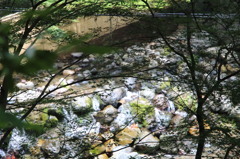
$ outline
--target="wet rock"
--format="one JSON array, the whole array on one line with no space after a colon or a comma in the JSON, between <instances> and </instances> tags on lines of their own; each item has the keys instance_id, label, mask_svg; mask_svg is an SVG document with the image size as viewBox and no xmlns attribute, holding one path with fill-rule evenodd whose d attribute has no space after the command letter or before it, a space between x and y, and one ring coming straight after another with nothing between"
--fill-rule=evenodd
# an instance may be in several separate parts
<instances>
[{"instance_id":1,"label":"wet rock","mask_svg":"<svg viewBox=\"0 0 240 159\"><path fill-rule=\"evenodd\" d=\"M109 124L117 117L118 111L118 110L111 105L106 106L102 111L100 111L93 115L97 122L100 122L102 124Z\"/></svg>"},{"instance_id":2,"label":"wet rock","mask_svg":"<svg viewBox=\"0 0 240 159\"><path fill-rule=\"evenodd\" d=\"M148 130L143 130L139 135L138 139L135 142L136 145L135 148L138 152L150 154L148 153L154 153L155 150L158 149L159 145L159 140L158 138L153 136Z\"/></svg>"},{"instance_id":3,"label":"wet rock","mask_svg":"<svg viewBox=\"0 0 240 159\"><path fill-rule=\"evenodd\" d=\"M78 97L74 98L74 100L72 104L73 111L77 114L80 115L88 113L92 110L92 99L86 96L82 97Z\"/></svg>"}]
</instances>

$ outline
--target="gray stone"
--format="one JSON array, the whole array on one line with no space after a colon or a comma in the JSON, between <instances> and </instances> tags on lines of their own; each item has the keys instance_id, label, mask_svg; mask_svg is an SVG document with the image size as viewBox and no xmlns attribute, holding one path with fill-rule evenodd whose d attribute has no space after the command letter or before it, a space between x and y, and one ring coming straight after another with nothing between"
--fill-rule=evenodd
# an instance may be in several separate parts
<instances>
[{"instance_id":1,"label":"gray stone","mask_svg":"<svg viewBox=\"0 0 240 159\"><path fill-rule=\"evenodd\" d=\"M92 109L92 99L86 96L82 97L78 97L74 98L74 100L72 104L73 110L75 113L80 114L84 114L88 112Z\"/></svg>"},{"instance_id":2,"label":"gray stone","mask_svg":"<svg viewBox=\"0 0 240 159\"><path fill-rule=\"evenodd\" d=\"M143 130L139 135L138 139L135 142L136 146L135 148L138 152L147 153L153 153L159 146L159 142L160 140L156 137L155 137L147 130Z\"/></svg>"},{"instance_id":3,"label":"gray stone","mask_svg":"<svg viewBox=\"0 0 240 159\"><path fill-rule=\"evenodd\" d=\"M97 122L100 122L102 124L109 124L117 117L118 111L118 110L111 105L107 105L109 106L106 106L103 110L98 112L93 115Z\"/></svg>"},{"instance_id":4,"label":"gray stone","mask_svg":"<svg viewBox=\"0 0 240 159\"><path fill-rule=\"evenodd\" d=\"M122 87L120 88L118 88L114 89L110 96L107 100L109 101L106 101L110 104L114 105L115 107L117 105L118 101L126 96L126 90Z\"/></svg>"}]
</instances>

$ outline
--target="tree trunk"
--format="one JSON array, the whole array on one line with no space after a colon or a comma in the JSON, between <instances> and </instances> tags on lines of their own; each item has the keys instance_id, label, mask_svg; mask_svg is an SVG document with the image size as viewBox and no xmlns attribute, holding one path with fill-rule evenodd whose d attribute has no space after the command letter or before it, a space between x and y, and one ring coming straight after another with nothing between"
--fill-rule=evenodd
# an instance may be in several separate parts
<instances>
[{"instance_id":1,"label":"tree trunk","mask_svg":"<svg viewBox=\"0 0 240 159\"><path fill-rule=\"evenodd\" d=\"M232 145L228 148L224 157L224 159L228 159L229 157L228 158L230 151L237 145L234 144Z\"/></svg>"},{"instance_id":2,"label":"tree trunk","mask_svg":"<svg viewBox=\"0 0 240 159\"><path fill-rule=\"evenodd\" d=\"M7 104L7 99L9 91L10 86L12 82L12 73L10 72L9 71L8 75L5 76L3 80L2 87L1 85L0 100L0 111L4 111L5 112Z\"/></svg>"},{"instance_id":3,"label":"tree trunk","mask_svg":"<svg viewBox=\"0 0 240 159\"><path fill-rule=\"evenodd\" d=\"M9 87L11 83L12 79L12 73L9 69L9 72L6 72L5 77L4 75L2 86L1 84L0 101L0 111L5 111L6 109L8 93L9 93ZM8 56L9 52L9 43L8 39L9 27L8 25L2 24L0 22L0 39L3 41L0 45L0 51L2 58L6 58Z\"/></svg>"},{"instance_id":4,"label":"tree trunk","mask_svg":"<svg viewBox=\"0 0 240 159\"><path fill-rule=\"evenodd\" d=\"M198 102L197 115L197 119L199 127L199 136L198 143L197 152L195 158L196 159L200 159L202 158L202 154L204 149L205 140L206 136L204 126L203 105L202 99L199 99Z\"/></svg>"}]
</instances>

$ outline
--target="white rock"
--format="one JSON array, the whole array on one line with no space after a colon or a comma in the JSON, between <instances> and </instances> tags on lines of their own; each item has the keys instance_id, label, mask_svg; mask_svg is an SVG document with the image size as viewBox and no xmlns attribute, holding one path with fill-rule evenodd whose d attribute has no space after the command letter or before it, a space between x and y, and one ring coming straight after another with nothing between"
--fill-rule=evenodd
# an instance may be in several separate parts
<instances>
[{"instance_id":1,"label":"white rock","mask_svg":"<svg viewBox=\"0 0 240 159\"><path fill-rule=\"evenodd\" d=\"M6 153L2 150L0 148L0 157L5 157L6 155Z\"/></svg>"},{"instance_id":2,"label":"white rock","mask_svg":"<svg viewBox=\"0 0 240 159\"><path fill-rule=\"evenodd\" d=\"M115 105L119 100L126 96L126 91L123 87L121 88L117 88L112 91L110 96L108 96L108 98L106 100L107 103Z\"/></svg>"},{"instance_id":3,"label":"white rock","mask_svg":"<svg viewBox=\"0 0 240 159\"><path fill-rule=\"evenodd\" d=\"M93 108L95 111L99 111L100 109L101 102L99 98L101 97L96 97L95 95L92 99L92 104Z\"/></svg>"},{"instance_id":4,"label":"white rock","mask_svg":"<svg viewBox=\"0 0 240 159\"><path fill-rule=\"evenodd\" d=\"M76 58L78 58L82 56L84 54L81 52L75 52L71 53L72 56Z\"/></svg>"},{"instance_id":5,"label":"white rock","mask_svg":"<svg viewBox=\"0 0 240 159\"><path fill-rule=\"evenodd\" d=\"M83 61L84 63L88 63L89 61L89 59L85 58Z\"/></svg>"},{"instance_id":6,"label":"white rock","mask_svg":"<svg viewBox=\"0 0 240 159\"><path fill-rule=\"evenodd\" d=\"M106 106L102 111L104 114L111 115L115 116L118 112L118 110L112 106L110 105Z\"/></svg>"},{"instance_id":7,"label":"white rock","mask_svg":"<svg viewBox=\"0 0 240 159\"><path fill-rule=\"evenodd\" d=\"M78 113L83 113L87 111L92 108L92 99L86 96L82 96L84 97L78 97L74 98L73 105L73 110Z\"/></svg>"},{"instance_id":8,"label":"white rock","mask_svg":"<svg viewBox=\"0 0 240 159\"><path fill-rule=\"evenodd\" d=\"M150 100L154 98L155 94L155 93L153 89L146 89L140 92L140 94L144 97Z\"/></svg>"},{"instance_id":9,"label":"white rock","mask_svg":"<svg viewBox=\"0 0 240 159\"><path fill-rule=\"evenodd\" d=\"M112 123L112 124L114 128L112 129L117 129L115 130L121 129L126 127L126 124L131 124L133 121L134 123L133 118L133 117L130 110L131 110L131 108L129 104L130 103L126 103L126 104L121 105L118 109L119 112L117 117L116 117Z\"/></svg>"},{"instance_id":10,"label":"white rock","mask_svg":"<svg viewBox=\"0 0 240 159\"><path fill-rule=\"evenodd\" d=\"M27 82L21 82L16 84L16 86L20 89L24 90L33 89L34 87L34 83L30 81L25 81Z\"/></svg>"},{"instance_id":11,"label":"white rock","mask_svg":"<svg viewBox=\"0 0 240 159\"><path fill-rule=\"evenodd\" d=\"M155 118L156 122L159 127L165 127L169 125L172 117L172 114L168 112L159 110L160 109L156 108L154 110L155 114Z\"/></svg>"},{"instance_id":12,"label":"white rock","mask_svg":"<svg viewBox=\"0 0 240 159\"><path fill-rule=\"evenodd\" d=\"M25 84L21 82L19 83L16 84L16 85L18 88L23 90L26 89Z\"/></svg>"},{"instance_id":13,"label":"white rock","mask_svg":"<svg viewBox=\"0 0 240 159\"><path fill-rule=\"evenodd\" d=\"M116 147L112 150L116 152L113 153L113 156L109 159L129 159L133 158L135 159L139 159L141 158L136 156L138 156L138 153L136 152L132 152L132 148L130 147L118 146Z\"/></svg>"},{"instance_id":14,"label":"white rock","mask_svg":"<svg viewBox=\"0 0 240 159\"><path fill-rule=\"evenodd\" d=\"M137 79L132 77L128 77L130 78L126 78L124 82L127 86L128 87L132 89L135 88Z\"/></svg>"},{"instance_id":15,"label":"white rock","mask_svg":"<svg viewBox=\"0 0 240 159\"><path fill-rule=\"evenodd\" d=\"M89 70L85 70L83 73L84 77L87 77L91 75L91 72Z\"/></svg>"},{"instance_id":16,"label":"white rock","mask_svg":"<svg viewBox=\"0 0 240 159\"><path fill-rule=\"evenodd\" d=\"M76 72L73 70L71 70L67 69L63 71L63 75L66 76L72 75Z\"/></svg>"},{"instance_id":17,"label":"white rock","mask_svg":"<svg viewBox=\"0 0 240 159\"><path fill-rule=\"evenodd\" d=\"M186 118L188 114L187 113L187 112L179 110L177 110L177 112L176 110L174 114L177 114L185 118L185 116Z\"/></svg>"}]
</instances>

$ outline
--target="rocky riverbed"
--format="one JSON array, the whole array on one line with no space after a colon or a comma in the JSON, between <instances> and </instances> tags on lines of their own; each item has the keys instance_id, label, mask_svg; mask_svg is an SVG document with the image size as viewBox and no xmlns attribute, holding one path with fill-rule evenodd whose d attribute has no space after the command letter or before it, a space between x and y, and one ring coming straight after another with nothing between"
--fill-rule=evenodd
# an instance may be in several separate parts
<instances>
[{"instance_id":1,"label":"rocky riverbed","mask_svg":"<svg viewBox=\"0 0 240 159\"><path fill-rule=\"evenodd\" d=\"M194 109L194 100L190 90L186 89L182 91L186 86L176 74L176 72L183 72L181 75L187 77L184 64L180 63L181 59L173 55L165 45L163 39L157 39L150 43L143 44L139 46L135 45L117 53L101 55L86 55L81 52L72 53L68 58L56 62L54 67L59 70L66 66L71 65L58 74L53 74L45 72L41 72L36 80L22 79L16 85L19 89L9 100L11 111L20 115L24 113L23 110L32 105L23 105L24 103L36 100L44 90L45 99L36 106L33 111L25 120L26 122L43 126L44 128L42 132L35 133L30 130L22 130L14 129L9 140L9 144L5 150L0 150L0 157L13 156L19 156L24 159L36 159L59 158L63 159L72 158L118 159L143 158L194 158L196 151L196 140L191 138L198 135L198 130L195 121L196 117L182 108L182 103L187 104ZM222 155L219 150L215 149L209 142L206 146L205 156L218 157ZM206 44L205 40L195 40L196 46ZM45 86L52 77L55 77L46 89ZM45 78L38 78L43 74Z\"/></svg>"}]
</instances>

